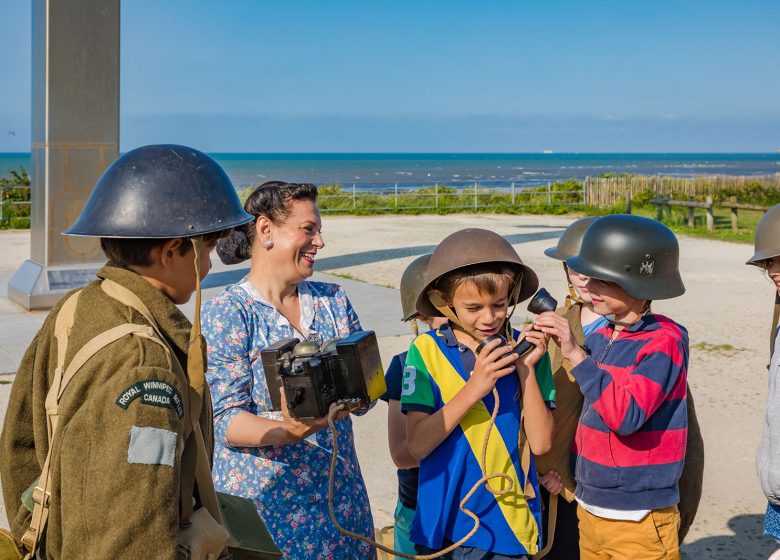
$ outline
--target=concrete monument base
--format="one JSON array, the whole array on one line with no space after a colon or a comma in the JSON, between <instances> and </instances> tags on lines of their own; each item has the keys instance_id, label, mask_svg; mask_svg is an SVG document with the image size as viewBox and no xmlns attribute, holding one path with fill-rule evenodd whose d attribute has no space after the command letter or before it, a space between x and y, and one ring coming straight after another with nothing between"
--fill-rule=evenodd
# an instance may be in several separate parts
<instances>
[{"instance_id":1,"label":"concrete monument base","mask_svg":"<svg viewBox=\"0 0 780 560\"><path fill-rule=\"evenodd\" d=\"M91 281L95 279L95 275L104 263L87 264L83 263L71 265L51 266L45 266L31 260L26 260L11 278L8 285L8 298L27 309L40 309L53 307L63 296L72 290L86 286Z\"/></svg>"}]
</instances>

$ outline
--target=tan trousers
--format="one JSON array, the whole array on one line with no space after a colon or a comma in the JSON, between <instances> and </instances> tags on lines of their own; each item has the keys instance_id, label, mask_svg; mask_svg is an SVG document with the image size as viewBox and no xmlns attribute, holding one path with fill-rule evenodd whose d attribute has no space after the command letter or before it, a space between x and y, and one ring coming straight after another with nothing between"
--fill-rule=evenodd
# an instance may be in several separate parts
<instances>
[{"instance_id":1,"label":"tan trousers","mask_svg":"<svg viewBox=\"0 0 780 560\"><path fill-rule=\"evenodd\" d=\"M680 515L677 506L652 511L639 522L606 519L595 516L578 506L577 512L579 521L580 545L580 560L680 560L678 533L680 523Z\"/></svg>"}]
</instances>

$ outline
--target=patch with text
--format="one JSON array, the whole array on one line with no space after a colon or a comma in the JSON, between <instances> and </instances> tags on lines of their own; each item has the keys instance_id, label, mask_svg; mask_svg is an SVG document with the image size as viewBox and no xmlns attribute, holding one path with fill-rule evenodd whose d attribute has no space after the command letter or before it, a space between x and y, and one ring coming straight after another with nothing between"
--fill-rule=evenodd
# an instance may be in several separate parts
<instances>
[{"instance_id":1,"label":"patch with text","mask_svg":"<svg viewBox=\"0 0 780 560\"><path fill-rule=\"evenodd\" d=\"M182 418L184 414L183 402L177 390L168 383L159 380L147 379L136 383L124 390L116 400L116 404L126 410L133 401L140 398L142 403L145 404L165 408L169 408L175 410L179 418Z\"/></svg>"}]
</instances>

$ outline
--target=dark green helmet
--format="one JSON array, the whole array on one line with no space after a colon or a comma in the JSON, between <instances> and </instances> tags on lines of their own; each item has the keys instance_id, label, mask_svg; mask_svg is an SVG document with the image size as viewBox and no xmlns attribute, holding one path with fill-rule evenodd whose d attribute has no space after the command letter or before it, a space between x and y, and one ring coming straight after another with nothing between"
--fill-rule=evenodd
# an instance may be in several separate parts
<instances>
[{"instance_id":1,"label":"dark green helmet","mask_svg":"<svg viewBox=\"0 0 780 560\"><path fill-rule=\"evenodd\" d=\"M431 254L427 254L417 258L409 264L403 273L400 283L400 291L403 317L401 321L408 321L419 315L415 307L417 299L424 286L425 275L431 258Z\"/></svg>"},{"instance_id":2,"label":"dark green helmet","mask_svg":"<svg viewBox=\"0 0 780 560\"><path fill-rule=\"evenodd\" d=\"M633 298L644 300L656 300L673 298L683 294L685 290L678 268L679 258L679 245L674 233L666 226L652 219L633 215L615 214L599 218L586 231L579 254L566 260L567 265L582 274L597 279L616 283Z\"/></svg>"},{"instance_id":3,"label":"dark green helmet","mask_svg":"<svg viewBox=\"0 0 780 560\"><path fill-rule=\"evenodd\" d=\"M112 238L136 238L159 239L199 236L233 228L252 221L253 217L243 209L234 187L224 170L210 157L194 149L177 145L151 145L135 149L119 157L100 177L76 223L63 234L67 235Z\"/></svg>"},{"instance_id":4,"label":"dark green helmet","mask_svg":"<svg viewBox=\"0 0 780 560\"><path fill-rule=\"evenodd\" d=\"M780 255L780 203L773 206L767 211L758 224L755 235L755 250L754 255L745 263L762 267L764 261L773 257Z\"/></svg>"},{"instance_id":5,"label":"dark green helmet","mask_svg":"<svg viewBox=\"0 0 780 560\"><path fill-rule=\"evenodd\" d=\"M552 258L563 261L579 253L583 238L589 226L599 218L595 216L590 216L575 221L568 226L559 239L557 245L549 248L544 251L545 255Z\"/></svg>"}]
</instances>

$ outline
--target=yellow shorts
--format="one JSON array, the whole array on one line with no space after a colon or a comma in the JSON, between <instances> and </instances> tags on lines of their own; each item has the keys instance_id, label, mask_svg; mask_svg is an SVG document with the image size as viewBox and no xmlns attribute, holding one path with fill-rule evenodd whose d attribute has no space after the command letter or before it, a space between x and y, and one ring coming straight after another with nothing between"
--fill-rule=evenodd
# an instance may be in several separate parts
<instances>
[{"instance_id":1,"label":"yellow shorts","mask_svg":"<svg viewBox=\"0 0 780 560\"><path fill-rule=\"evenodd\" d=\"M653 510L640 521L632 521L614 520L597 517L578 506L577 512L579 521L580 543L580 560L680 560L678 534L680 523L680 514L676 505L668 508Z\"/></svg>"}]
</instances>

